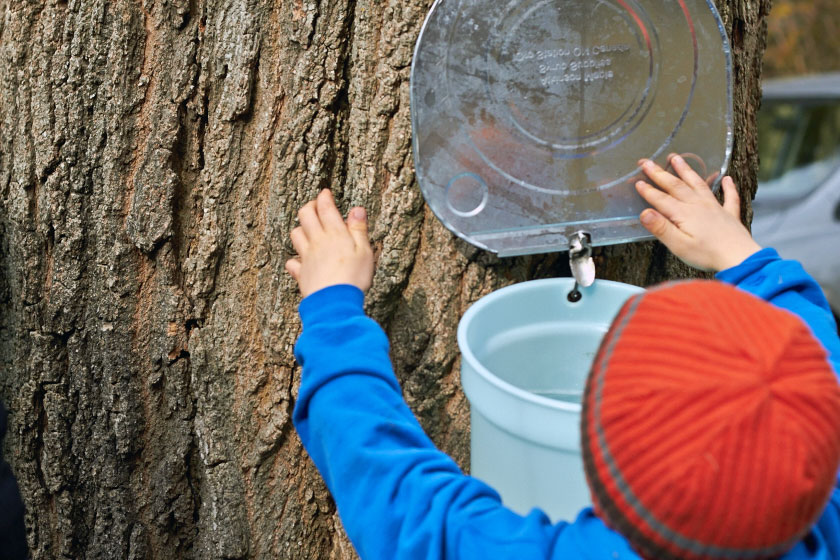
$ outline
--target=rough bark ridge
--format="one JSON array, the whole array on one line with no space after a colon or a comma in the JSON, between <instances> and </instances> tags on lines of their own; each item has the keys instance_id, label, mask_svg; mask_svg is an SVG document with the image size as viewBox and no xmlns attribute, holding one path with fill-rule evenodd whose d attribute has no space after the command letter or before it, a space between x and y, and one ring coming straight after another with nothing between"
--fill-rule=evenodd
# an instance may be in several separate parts
<instances>
[{"instance_id":1,"label":"rough bark ridge","mask_svg":"<svg viewBox=\"0 0 840 560\"><path fill-rule=\"evenodd\" d=\"M468 409L459 388L455 331L460 314L477 298L510 282L565 273L564 258L558 255L500 260L454 240L425 208L414 177L410 152L409 75L413 46L431 1L363 0L224 0L25 0L0 0L0 397L11 406L12 428L6 451L19 478L28 510L29 541L34 558L354 558L327 492L289 423L299 375L291 351L300 327L295 313L298 297L281 268L291 249L286 240L298 207L328 185L345 208L358 203L369 207L379 265L368 306L392 337L395 365L411 406L439 445L467 465ZM735 48L737 137L733 170L745 194L755 191L754 115L768 1L719 0ZM601 276L641 284L689 274L658 246L640 244L599 251Z\"/></svg>"}]
</instances>

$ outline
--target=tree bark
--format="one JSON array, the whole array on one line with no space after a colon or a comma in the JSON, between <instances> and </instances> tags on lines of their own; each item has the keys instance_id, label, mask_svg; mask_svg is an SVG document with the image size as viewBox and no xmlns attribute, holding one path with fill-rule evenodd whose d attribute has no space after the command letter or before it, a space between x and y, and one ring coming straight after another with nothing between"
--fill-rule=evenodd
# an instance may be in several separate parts
<instances>
[{"instance_id":1,"label":"tree bark","mask_svg":"<svg viewBox=\"0 0 840 560\"><path fill-rule=\"evenodd\" d=\"M436 443L466 467L468 463L468 406L460 390L456 330L459 317L477 298L512 282L569 273L564 254L500 260L454 239L425 206L413 173L409 111L409 71L414 44L432 0L290 0L282 3L263 0L0 0L0 396L13 415L5 451L18 477L27 508L28 539L34 559L59 558L355 558L326 488L301 446L290 420L300 375L291 350L300 330L296 309L299 297L282 264L293 252L287 238L298 208L324 187L332 188L343 209L359 204L369 208L378 265L367 308L391 336L394 364L409 403ZM748 201L755 188L755 121L768 1L718 0L734 46L736 138L732 171ZM692 274L657 245L644 243L598 250L600 276L642 285Z\"/></svg>"}]
</instances>

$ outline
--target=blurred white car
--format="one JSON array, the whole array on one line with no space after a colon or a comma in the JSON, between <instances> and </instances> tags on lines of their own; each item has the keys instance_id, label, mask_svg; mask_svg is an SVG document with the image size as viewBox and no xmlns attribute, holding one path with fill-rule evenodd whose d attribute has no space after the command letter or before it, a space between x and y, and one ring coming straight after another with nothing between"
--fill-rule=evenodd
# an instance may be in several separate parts
<instances>
[{"instance_id":1,"label":"blurred white car","mask_svg":"<svg viewBox=\"0 0 840 560\"><path fill-rule=\"evenodd\" d=\"M758 116L759 152L760 157L759 188L753 205L755 215L752 228L754 237L761 245L776 248L783 257L800 261L822 286L837 317L840 313L840 73L833 73L768 81L764 83L763 104Z\"/></svg>"}]
</instances>

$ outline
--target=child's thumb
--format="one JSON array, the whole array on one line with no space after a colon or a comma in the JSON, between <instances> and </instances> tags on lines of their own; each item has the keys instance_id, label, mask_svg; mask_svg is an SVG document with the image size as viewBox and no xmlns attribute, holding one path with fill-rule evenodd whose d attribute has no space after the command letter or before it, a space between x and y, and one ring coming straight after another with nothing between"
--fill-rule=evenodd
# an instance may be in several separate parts
<instances>
[{"instance_id":1,"label":"child's thumb","mask_svg":"<svg viewBox=\"0 0 840 560\"><path fill-rule=\"evenodd\" d=\"M365 246L369 244L367 218L365 209L361 207L354 207L349 213L347 221L347 225L352 237L358 246Z\"/></svg>"}]
</instances>

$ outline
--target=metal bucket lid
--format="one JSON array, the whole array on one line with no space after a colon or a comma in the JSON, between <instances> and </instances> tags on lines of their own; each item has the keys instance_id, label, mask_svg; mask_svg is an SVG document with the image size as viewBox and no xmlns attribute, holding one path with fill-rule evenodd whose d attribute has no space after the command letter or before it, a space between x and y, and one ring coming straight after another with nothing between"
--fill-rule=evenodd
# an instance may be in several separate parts
<instances>
[{"instance_id":1,"label":"metal bucket lid","mask_svg":"<svg viewBox=\"0 0 840 560\"><path fill-rule=\"evenodd\" d=\"M639 158L665 159L670 152L681 153L715 186L727 167L732 145L731 52L721 19L711 0L436 0L420 34L412 66L411 105L415 164L420 187L429 206L447 227L466 241L504 256L566 250L575 231L590 232L594 246L618 243L650 237L637 220L646 205L632 186L640 177Z\"/></svg>"}]
</instances>

